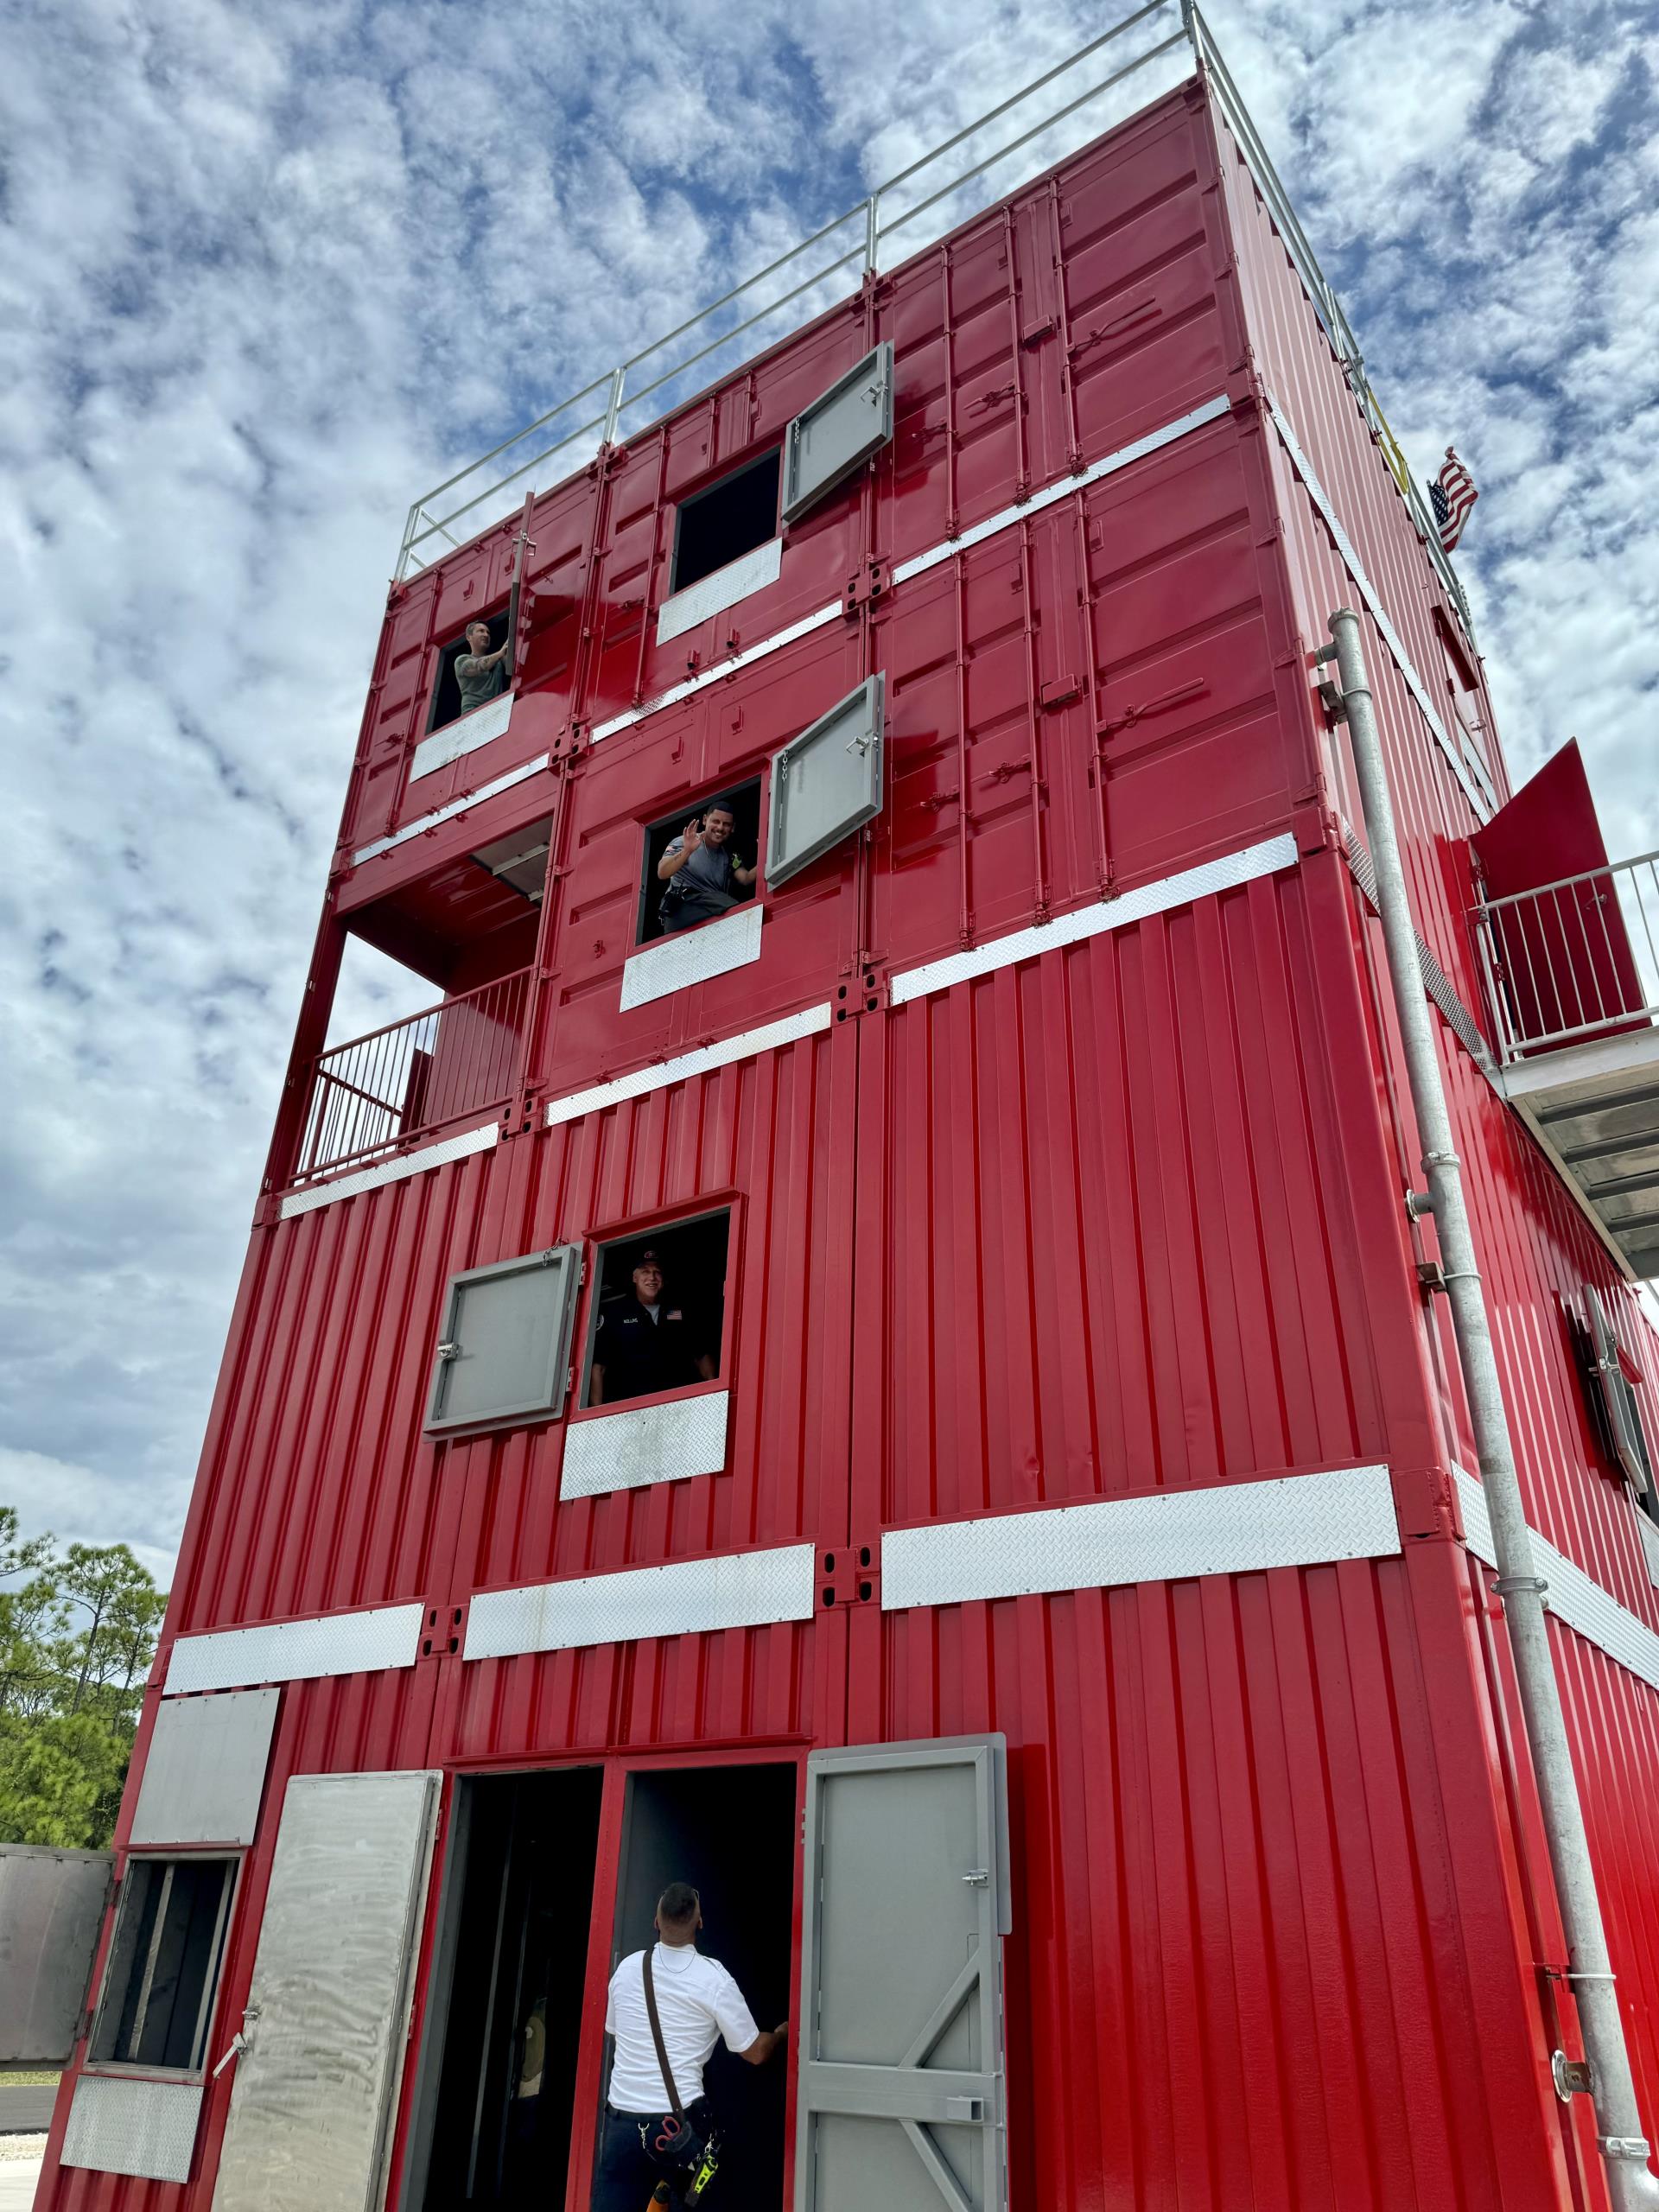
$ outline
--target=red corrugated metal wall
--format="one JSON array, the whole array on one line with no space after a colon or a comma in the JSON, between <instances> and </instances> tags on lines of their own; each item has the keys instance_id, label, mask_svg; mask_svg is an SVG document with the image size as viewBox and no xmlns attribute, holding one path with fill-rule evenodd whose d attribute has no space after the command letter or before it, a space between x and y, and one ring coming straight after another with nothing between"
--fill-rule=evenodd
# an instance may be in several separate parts
<instances>
[{"instance_id":1,"label":"red corrugated metal wall","mask_svg":"<svg viewBox=\"0 0 1659 2212\"><path fill-rule=\"evenodd\" d=\"M258 1228L238 1299L167 1635L394 1600L463 1611L479 1590L794 1542L872 1557L871 1594L777 1626L465 1663L442 1648L395 1675L285 1686L267 1807L293 1772L606 1760L601 1859L618 1834L620 1762L1001 1728L1009 1740L1017 1887L1007 1986L1015 2212L1182 2207L1536 2212L1603 2201L1592 2151L1567 2144L1549 2084L1548 1890L1485 1585L1455 1541L1446 1471L1465 1424L1447 1338L1419 1295L1402 1206L1415 1155L1373 931L1332 830L1358 819L1347 761L1316 710L1308 654L1351 587L1260 395L1279 402L1427 683L1441 667L1431 570L1281 247L1203 94L1185 87L531 508L526 642L508 734L411 783L440 644L505 599L518 522L505 523L393 595L283 1127L295 1130L346 924L388 945L427 942L466 899L471 853L544 820L551 858L525 1032L496 1147ZM469 1440L429 1440L421 1426L446 1283L457 1268L731 1205L728 1456L722 1473L560 1502L567 1420ZM1397 1559L884 1613L878 1601L882 1531L948 1518L1382 1461L1392 1471L1404 1548ZM761 959L620 1013L617 985L634 943L644 825L753 775L779 744L873 671L887 680L887 805L872 827L765 899ZM1655 1619L1624 1500L1594 1467L1554 1298L1610 1270L1539 1154L1451 1040L1447 1054L1535 1520L1627 1607ZM896 438L877 470L788 531L774 584L662 642L677 502L776 435L800 406L881 338L896 346ZM1563 1669L1649 2088L1658 1915L1637 1823L1655 1785L1653 1694L1563 1630ZM1467 1007L1480 1007L1465 925L1471 809L1373 630L1369 643L1422 931ZM1274 872L899 1004L894 974L1274 836ZM819 1033L547 1128L545 1101L819 1004ZM892 568L1225 393L1225 413L894 586ZM230 2079L211 2088L193 2190L53 2172L40 2202L100 2212L162 2197L207 2205ZM841 598L859 603L750 666L590 743L592 728ZM269 1808L227 1960L220 2022L245 1996L274 1834ZM354 850L550 752L532 777L357 865ZM578 2134L599 2095L598 2037L583 2055Z\"/></svg>"}]
</instances>

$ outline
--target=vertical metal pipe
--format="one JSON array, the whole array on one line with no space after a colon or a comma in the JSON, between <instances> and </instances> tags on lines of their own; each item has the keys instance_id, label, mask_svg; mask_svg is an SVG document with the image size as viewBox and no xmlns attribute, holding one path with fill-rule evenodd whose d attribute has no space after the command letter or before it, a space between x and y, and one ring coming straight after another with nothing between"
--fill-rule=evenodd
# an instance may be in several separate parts
<instances>
[{"instance_id":1,"label":"vertical metal pipe","mask_svg":"<svg viewBox=\"0 0 1659 2212\"><path fill-rule=\"evenodd\" d=\"M1424 991L1382 748L1365 669L1359 615L1344 608L1331 617L1344 708L1363 802L1389 971L1441 1250L1446 1287L1498 1566L1497 1592L1503 1605L1569 1956L1569 1973L1591 2073L1599 2145L1615 2212L1659 2212L1659 2181L1648 2168L1649 2145L1643 2137L1554 1662L1539 1577L1525 1515L1427 997Z\"/></svg>"},{"instance_id":2,"label":"vertical metal pipe","mask_svg":"<svg viewBox=\"0 0 1659 2212\"><path fill-rule=\"evenodd\" d=\"M603 432L603 443L607 447L614 443L621 410L626 365L618 365L612 374Z\"/></svg>"},{"instance_id":3,"label":"vertical metal pipe","mask_svg":"<svg viewBox=\"0 0 1659 2212\"><path fill-rule=\"evenodd\" d=\"M874 274L878 266L880 236L880 192L870 194L866 203L866 237L864 265L866 274Z\"/></svg>"}]
</instances>

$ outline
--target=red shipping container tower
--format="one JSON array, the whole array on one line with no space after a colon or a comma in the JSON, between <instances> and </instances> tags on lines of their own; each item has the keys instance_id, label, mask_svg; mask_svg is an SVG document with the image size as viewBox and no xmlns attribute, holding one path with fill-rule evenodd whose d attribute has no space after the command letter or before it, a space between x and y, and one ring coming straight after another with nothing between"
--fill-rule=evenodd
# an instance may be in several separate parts
<instances>
[{"instance_id":1,"label":"red shipping container tower","mask_svg":"<svg viewBox=\"0 0 1659 2212\"><path fill-rule=\"evenodd\" d=\"M785 2064L710 2069L729 2144L715 2202L829 2211L1543 2211L1606 2203L1566 1960L1432 1223L1405 1204L1421 1173L1346 729L1320 696L1330 614L1358 609L1578 1769L1649 2133L1659 2136L1659 1524L1646 1457L1659 1365L1635 1285L1659 1265L1654 977L1630 931L1642 871L1606 862L1573 752L1511 799L1466 609L1295 219L1198 24L1198 70L1085 149L892 266L875 218L816 320L750 360L602 380L563 421L587 465L526 499L524 444L416 509L384 626L297 1039L117 1841L118 1883L37 2201L51 2212L586 2206L606 2078L605 1983L674 1875L700 1888L707 1947L791 2037ZM431 984L427 1013L330 1044L341 949L359 938ZM742 873L675 891L673 836L720 803ZM490 628L464 695L454 664L471 621Z\"/></svg>"}]
</instances>

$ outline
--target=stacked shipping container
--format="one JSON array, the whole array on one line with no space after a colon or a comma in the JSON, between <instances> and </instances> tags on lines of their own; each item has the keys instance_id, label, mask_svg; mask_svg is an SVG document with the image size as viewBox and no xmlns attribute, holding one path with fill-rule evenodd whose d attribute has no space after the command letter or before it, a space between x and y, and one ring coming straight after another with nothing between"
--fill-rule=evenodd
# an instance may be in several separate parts
<instances>
[{"instance_id":1,"label":"stacked shipping container","mask_svg":"<svg viewBox=\"0 0 1659 2212\"><path fill-rule=\"evenodd\" d=\"M641 1775L782 1764L803 1774L809 1751L1006 1738L1009 1909L991 2113L916 2123L967 2205L1530 2209L1604 2202L1595 2147L1553 2094L1550 2053L1576 2045L1500 1618L1481 1565L1457 1374L1402 1202L1416 1158L1341 734L1320 712L1312 664L1330 612L1362 600L1419 926L1464 1020L1441 1029L1534 1523L1613 1606L1606 1637L1558 1624L1560 1659L1651 2126L1659 2130L1659 1894L1643 1821L1659 1798L1659 1612L1636 1515L1598 1459L1561 1317L1585 1283L1630 1294L1471 1052L1469 836L1505 794L1473 644L1436 576L1206 81L1173 94L392 594L299 1035L122 1827L124 1850L152 1731L199 1700L281 1685L241 1870L189 2064L83 2063L66 2086L40 2202L101 2212L139 2188L156 2204L310 2204L319 2173L220 2158L248 2056L208 2073L253 1986L285 1789L292 1777L441 1772L436 1874L416 1883L407 2000L412 2063L390 2065L370 2152L328 2169L340 2202L439 2201L424 2189L454 1965L447 1874L461 1780L534 1769L602 1769L562 2202L586 2203L626 1824ZM719 1376L665 1401L725 1422L711 1471L684 1473L676 1445L597 1481L576 1395L558 1417L435 1437L425 1426L447 1287L460 1271L730 1209ZM754 778L765 813L780 746L877 675L884 689L882 810L732 920L675 941L674 987L638 983L648 827ZM525 973L487 1094L443 1088L441 1042L406 1140L393 1132L354 1173L294 1180L345 937L357 932L448 995ZM852 476L697 602L665 603L688 497L782 440L827 385L893 346L893 435ZM801 2085L799 2142L763 2200L840 2208L953 2201L918 2152L871 2145ZM520 587L511 707L429 729L441 652ZM653 1571L746 1562L764 1597L678 1618L636 1595ZM539 918L480 853L547 848ZM825 1966L809 1871L793 1909L810 2008Z\"/></svg>"}]
</instances>

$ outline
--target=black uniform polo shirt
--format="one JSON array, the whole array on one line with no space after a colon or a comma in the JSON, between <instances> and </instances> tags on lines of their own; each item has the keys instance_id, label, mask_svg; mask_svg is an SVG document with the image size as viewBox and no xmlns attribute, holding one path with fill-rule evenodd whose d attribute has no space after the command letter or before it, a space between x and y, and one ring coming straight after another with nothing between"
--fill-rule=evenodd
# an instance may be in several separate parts
<instances>
[{"instance_id":1,"label":"black uniform polo shirt","mask_svg":"<svg viewBox=\"0 0 1659 2212\"><path fill-rule=\"evenodd\" d=\"M658 1319L653 1322L649 1309L632 1295L602 1309L592 1358L604 1371L603 1403L610 1403L678 1388L700 1380L696 1359L709 1349L701 1339L704 1333L683 1307L666 1297L660 1302Z\"/></svg>"}]
</instances>

